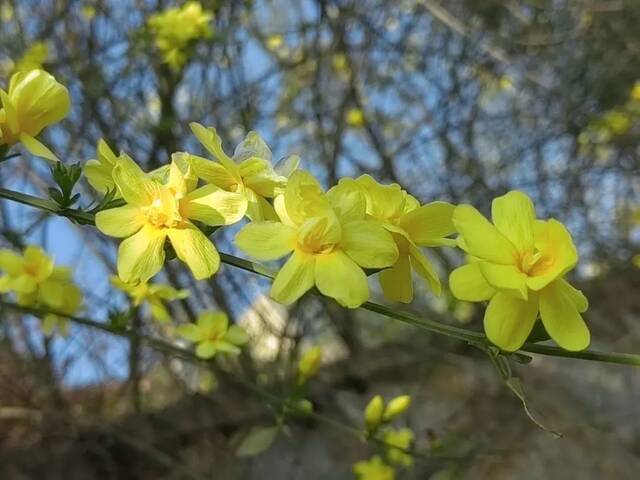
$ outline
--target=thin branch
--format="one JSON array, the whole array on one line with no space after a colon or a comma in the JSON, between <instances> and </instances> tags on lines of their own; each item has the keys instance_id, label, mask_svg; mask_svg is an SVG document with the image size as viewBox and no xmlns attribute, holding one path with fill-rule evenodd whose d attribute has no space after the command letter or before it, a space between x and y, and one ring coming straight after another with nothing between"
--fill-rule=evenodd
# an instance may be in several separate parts
<instances>
[{"instance_id":1,"label":"thin branch","mask_svg":"<svg viewBox=\"0 0 640 480\"><path fill-rule=\"evenodd\" d=\"M457 339L478 347L492 345L483 333L471 331L436 321L416 317L408 313L399 312L383 305L371 302L366 302L360 308L374 312L427 331ZM541 345L534 343L525 343L519 351L551 356L626 365L640 366L640 354L632 354L586 350L574 352L551 346ZM4 198L37 208L86 224L94 224L94 214L75 209L61 209L52 201L2 188L0 188L0 198ZM275 272L261 265L221 252L220 255L222 262L240 269L269 278L274 278Z\"/></svg>"}]
</instances>

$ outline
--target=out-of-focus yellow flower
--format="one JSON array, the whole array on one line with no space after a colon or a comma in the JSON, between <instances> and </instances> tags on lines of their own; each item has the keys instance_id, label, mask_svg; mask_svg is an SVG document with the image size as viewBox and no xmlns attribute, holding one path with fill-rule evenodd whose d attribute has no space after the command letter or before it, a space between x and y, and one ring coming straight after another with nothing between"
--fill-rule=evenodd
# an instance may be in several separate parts
<instances>
[{"instance_id":1,"label":"out-of-focus yellow flower","mask_svg":"<svg viewBox=\"0 0 640 480\"><path fill-rule=\"evenodd\" d=\"M578 255L570 234L562 224L554 219L545 221L537 220L533 203L524 193L512 191L494 200L492 206L493 225L471 205L460 205L454 210L453 221L460 234L458 245L472 257L470 263L455 270L450 277L450 287L455 297L467 301L490 301L484 317L484 327L489 340L505 351L518 351L529 335L539 314L545 329L558 345L568 350L577 351L587 347L590 340L589 331L580 313L586 311L588 303L584 295L562 277L577 265Z\"/></svg>"},{"instance_id":2,"label":"out-of-focus yellow flower","mask_svg":"<svg viewBox=\"0 0 640 480\"><path fill-rule=\"evenodd\" d=\"M44 42L33 42L23 55L16 63L14 67L14 72L27 72L33 70L41 70L49 55L49 46Z\"/></svg>"},{"instance_id":3,"label":"out-of-focus yellow flower","mask_svg":"<svg viewBox=\"0 0 640 480\"><path fill-rule=\"evenodd\" d=\"M209 22L213 19L213 13L202 9L201 3L194 1L186 2L182 7L174 7L153 15L148 19L148 26L155 35L156 46L163 55L163 60L175 70L181 69L186 60L185 50L194 40L210 38L213 32Z\"/></svg>"},{"instance_id":4,"label":"out-of-focus yellow flower","mask_svg":"<svg viewBox=\"0 0 640 480\"><path fill-rule=\"evenodd\" d=\"M244 329L236 325L229 326L229 321L227 315L221 312L206 311L199 316L196 324L191 323L180 325L177 329L177 333L186 339L197 344L196 350L196 354L199 358L208 359L213 357L218 352L234 354L238 354L241 346L247 343L248 337Z\"/></svg>"},{"instance_id":5,"label":"out-of-focus yellow flower","mask_svg":"<svg viewBox=\"0 0 640 480\"><path fill-rule=\"evenodd\" d=\"M227 155L222 148L222 141L214 128L207 128L195 122L189 124L194 134L205 148L217 161L212 161L194 155L190 156L195 175L209 183L215 185L225 190L241 194L247 199L248 205L246 214L252 221L265 220L277 220L277 216L267 198L272 198L283 191L286 185L288 176L297 169L299 162L299 157L295 156L286 157L273 167L271 150L257 132L252 131L248 133L246 137L236 148L232 158Z\"/></svg>"},{"instance_id":6,"label":"out-of-focus yellow flower","mask_svg":"<svg viewBox=\"0 0 640 480\"><path fill-rule=\"evenodd\" d=\"M284 193L276 197L274 205L280 221L265 221L249 223L236 235L236 244L249 255L259 260L276 260L293 252L274 280L271 291L271 297L282 304L291 304L315 285L322 294L335 299L342 305L351 308L357 308L369 298L369 289L366 275L362 268L386 268L397 260L398 250L390 234L377 222L365 219L365 201L359 191L336 186L325 194L317 180L307 172L299 170L291 175Z\"/></svg>"},{"instance_id":7,"label":"out-of-focus yellow flower","mask_svg":"<svg viewBox=\"0 0 640 480\"><path fill-rule=\"evenodd\" d=\"M35 138L44 128L61 120L67 115L70 109L70 101L69 94L66 88L55 80L53 76L42 70L33 70L26 72L17 72L11 76L8 92L0 89L0 98L3 107L0 111L0 144L12 145L20 141L30 153L54 162L59 159L44 145Z\"/></svg>"},{"instance_id":8,"label":"out-of-focus yellow flower","mask_svg":"<svg viewBox=\"0 0 640 480\"><path fill-rule=\"evenodd\" d=\"M9 2L2 2L2 4L0 4L0 19L4 22L10 22L14 17L14 10L12 6Z\"/></svg>"},{"instance_id":9,"label":"out-of-focus yellow flower","mask_svg":"<svg viewBox=\"0 0 640 480\"><path fill-rule=\"evenodd\" d=\"M149 284L145 282L136 283L132 284L126 283L114 276L110 279L114 286L127 294L132 300L134 306L138 307L144 304L148 305L150 309L152 317L161 322L168 322L171 318L170 314L165 305L165 302L188 298L190 291L183 289L179 290L164 284Z\"/></svg>"},{"instance_id":10,"label":"out-of-focus yellow flower","mask_svg":"<svg viewBox=\"0 0 640 480\"><path fill-rule=\"evenodd\" d=\"M278 34L272 34L267 37L265 42L267 49L271 50L272 51L279 49L284 43L284 38L282 35Z\"/></svg>"},{"instance_id":11,"label":"out-of-focus yellow flower","mask_svg":"<svg viewBox=\"0 0 640 480\"><path fill-rule=\"evenodd\" d=\"M365 122L365 114L361 109L357 108L351 108L346 111L345 118L348 125L358 128L364 126Z\"/></svg>"},{"instance_id":12,"label":"out-of-focus yellow flower","mask_svg":"<svg viewBox=\"0 0 640 480\"><path fill-rule=\"evenodd\" d=\"M384 462L377 454L369 459L370 460L357 462L353 467L353 471L356 476L357 480L395 480L395 470Z\"/></svg>"},{"instance_id":13,"label":"out-of-focus yellow flower","mask_svg":"<svg viewBox=\"0 0 640 480\"><path fill-rule=\"evenodd\" d=\"M81 10L82 14L87 21L91 21L94 18L96 14L96 10L95 6L91 5L84 5Z\"/></svg>"},{"instance_id":14,"label":"out-of-focus yellow flower","mask_svg":"<svg viewBox=\"0 0 640 480\"><path fill-rule=\"evenodd\" d=\"M413 299L412 269L416 271L428 284L433 292L439 296L441 289L440 281L433 267L419 247L455 246L455 239L444 238L456 232L452 220L454 206L446 202L437 201L420 206L419 202L405 191L398 184L382 185L368 175L363 175L354 182L349 179L347 185L360 188L365 195L367 216L380 222L392 234L400 253L398 258L392 267L379 273L379 280L385 297L391 300L408 303ZM340 184L348 180L342 179Z\"/></svg>"},{"instance_id":15,"label":"out-of-focus yellow flower","mask_svg":"<svg viewBox=\"0 0 640 480\"><path fill-rule=\"evenodd\" d=\"M208 278L217 271L220 263L219 255L213 244L191 221L198 221L211 226L232 224L242 219L246 210L246 199L240 194L228 192L210 184L196 189L197 177L193 177L187 153L174 154L166 184L144 173L132 159L123 154L114 168L112 175L119 192L128 205L100 211L96 216L96 226L105 234L126 239L120 244L117 265L119 277L126 283L145 282L161 269L165 260L164 245L168 237L178 257L185 262L197 279Z\"/></svg>"},{"instance_id":16,"label":"out-of-focus yellow flower","mask_svg":"<svg viewBox=\"0 0 640 480\"><path fill-rule=\"evenodd\" d=\"M82 293L73 283L70 270L66 267L55 266L52 258L48 256L39 246L27 246L22 255L6 249L0 250L0 268L5 272L0 278L0 292L5 293L10 291L15 293L17 301L20 305L46 309L50 309L58 313L71 315L76 313L80 308L82 303ZM43 330L46 334L50 334L56 326L66 335L68 327L68 321L52 313L43 316Z\"/></svg>"},{"instance_id":17,"label":"out-of-focus yellow flower","mask_svg":"<svg viewBox=\"0 0 640 480\"><path fill-rule=\"evenodd\" d=\"M382 440L388 445L386 449L386 457L389 462L393 464L400 465L404 467L410 467L413 463L413 458L410 454L406 452L412 445L414 438L412 430L405 428L393 429L389 428L383 432Z\"/></svg>"},{"instance_id":18,"label":"out-of-focus yellow flower","mask_svg":"<svg viewBox=\"0 0 640 480\"><path fill-rule=\"evenodd\" d=\"M305 384L311 377L315 376L321 366L322 358L322 351L320 347L316 346L307 350L298 363L298 384Z\"/></svg>"}]
</instances>

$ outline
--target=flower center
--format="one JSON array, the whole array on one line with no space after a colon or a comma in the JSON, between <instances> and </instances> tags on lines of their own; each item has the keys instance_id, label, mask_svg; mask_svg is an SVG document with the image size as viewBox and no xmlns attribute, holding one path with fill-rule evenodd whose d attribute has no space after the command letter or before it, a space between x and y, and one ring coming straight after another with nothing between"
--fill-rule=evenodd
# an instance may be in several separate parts
<instances>
[{"instance_id":1,"label":"flower center","mask_svg":"<svg viewBox=\"0 0 640 480\"><path fill-rule=\"evenodd\" d=\"M529 276L536 276L544 274L547 269L553 264L553 259L544 255L536 249L535 250L522 253L519 257L517 264L519 269L521 271Z\"/></svg>"},{"instance_id":2,"label":"flower center","mask_svg":"<svg viewBox=\"0 0 640 480\"><path fill-rule=\"evenodd\" d=\"M160 228L170 228L175 227L183 220L179 210L179 198L174 192L167 188L161 190L149 206L143 208L143 212L148 222L154 226Z\"/></svg>"}]
</instances>

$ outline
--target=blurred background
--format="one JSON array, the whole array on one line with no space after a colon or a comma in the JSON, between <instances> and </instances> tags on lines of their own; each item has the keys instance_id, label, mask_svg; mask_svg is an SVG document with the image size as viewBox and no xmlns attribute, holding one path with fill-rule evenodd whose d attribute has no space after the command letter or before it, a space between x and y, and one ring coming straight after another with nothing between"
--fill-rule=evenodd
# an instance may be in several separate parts
<instances>
[{"instance_id":1,"label":"blurred background","mask_svg":"<svg viewBox=\"0 0 640 480\"><path fill-rule=\"evenodd\" d=\"M573 280L591 299L587 319L596 349L632 352L640 351L640 274L633 257L639 250L640 193L640 2L633 0L201 0L202 9L211 13L210 34L187 42L179 66L168 64L147 21L176 3L148 0L0 0L0 86L23 62L40 64L70 89L73 110L65 121L47 130L43 139L68 164L96 158L96 142L103 137L115 151L124 150L148 170L166 164L175 150L203 153L187 127L190 120L217 127L228 153L251 129L261 133L277 158L296 153L326 187L343 177L369 173L381 181L396 182L424 203L437 199L472 203L488 214L491 199L517 187L535 199L539 217L557 217L569 227L582 258ZM435 336L369 312L342 309L333 302L311 296L286 309L268 300L269 282L226 265L209 281L195 282L179 261L168 262L157 280L192 291L190 298L167 304L175 323L192 320L205 308L222 310L250 332L251 342L236 362L222 362L216 379L195 366L131 341L78 325L66 336L43 337L37 319L4 309L0 312L0 479L350 479L352 465L376 452L358 438L315 418L293 419L269 450L245 459L234 454L239 441L252 427L273 424L273 412L237 380L248 381L278 396L290 387L299 355L313 344L323 347L323 366L307 392L316 412L352 426L362 426L362 409L373 395L411 394L414 403L400 422L414 429L417 454L411 468L397 470L398 479L635 479L640 469L640 373L636 368L536 356L530 364L517 366L533 417L564 436L560 439L535 425L484 354L460 342ZM4 201L0 202L0 247L18 249L27 242L42 245L58 264L70 266L85 296L85 316L104 322L130 307L127 298L111 285L117 242L93 229ZM392 307L474 330L482 329L483 306L456 302L446 291L437 299L416 279L416 298L412 304ZM1 186L45 197L52 178L44 162L24 156L0 164ZM137 309L131 320L138 331L172 340L172 326L154 321L146 309ZM443 278L463 260L456 251L443 249L427 251ZM240 254L232 244L235 227L214 234L219 251ZM84 179L78 188L84 207L98 197ZM374 281L373 300L382 300Z\"/></svg>"}]
</instances>

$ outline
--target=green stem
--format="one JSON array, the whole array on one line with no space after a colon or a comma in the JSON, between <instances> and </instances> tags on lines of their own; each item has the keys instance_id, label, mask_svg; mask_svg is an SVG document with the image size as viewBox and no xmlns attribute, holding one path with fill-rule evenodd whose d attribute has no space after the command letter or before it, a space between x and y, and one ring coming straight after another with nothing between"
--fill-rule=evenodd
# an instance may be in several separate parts
<instances>
[{"instance_id":1,"label":"green stem","mask_svg":"<svg viewBox=\"0 0 640 480\"><path fill-rule=\"evenodd\" d=\"M416 317L408 313L398 312L387 307L373 302L365 302L361 308L386 316L421 329L467 342L475 346L489 345L490 343L483 333L468 330L431 320ZM640 355L632 354L586 350L575 352L568 351L561 348L533 343L525 343L519 351L548 356L586 360L625 365L640 366ZM77 209L62 209L53 201L5 189L0 187L0 198L4 198L74 220L84 224L94 224L94 215ZM249 272L273 279L275 275L273 271L261 265L224 253L220 253L222 262Z\"/></svg>"}]
</instances>

